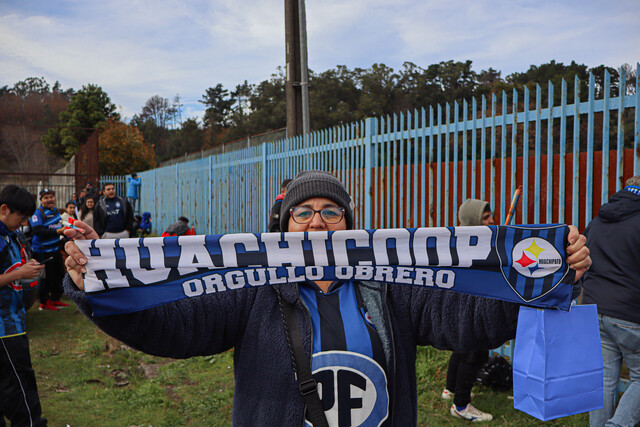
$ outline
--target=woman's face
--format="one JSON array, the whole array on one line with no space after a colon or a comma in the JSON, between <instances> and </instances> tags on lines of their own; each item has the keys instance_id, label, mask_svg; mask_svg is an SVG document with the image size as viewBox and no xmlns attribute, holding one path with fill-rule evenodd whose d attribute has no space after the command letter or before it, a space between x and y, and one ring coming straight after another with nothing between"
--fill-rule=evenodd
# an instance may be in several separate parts
<instances>
[{"instance_id":1,"label":"woman's face","mask_svg":"<svg viewBox=\"0 0 640 427\"><path fill-rule=\"evenodd\" d=\"M86 204L87 208L92 209L94 208L94 204L95 204L93 199L88 199L86 202Z\"/></svg>"},{"instance_id":2,"label":"woman's face","mask_svg":"<svg viewBox=\"0 0 640 427\"><path fill-rule=\"evenodd\" d=\"M310 221L306 223L302 224L295 222L292 216L290 216L288 224L288 232L313 231L324 231L347 230L347 224L344 215L338 223L328 223L323 220L319 212L314 212ZM326 198L317 197L315 198L308 199L298 205L310 208L316 211L319 211L328 207L337 207L338 205L334 202Z\"/></svg>"}]
</instances>

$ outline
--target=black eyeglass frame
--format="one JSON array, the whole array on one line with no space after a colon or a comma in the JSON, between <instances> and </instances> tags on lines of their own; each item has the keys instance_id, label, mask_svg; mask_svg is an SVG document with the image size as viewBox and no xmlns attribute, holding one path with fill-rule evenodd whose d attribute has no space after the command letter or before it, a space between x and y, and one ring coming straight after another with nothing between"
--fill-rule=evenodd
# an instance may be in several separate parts
<instances>
[{"instance_id":1,"label":"black eyeglass frame","mask_svg":"<svg viewBox=\"0 0 640 427\"><path fill-rule=\"evenodd\" d=\"M306 206L295 206L289 210L291 218L293 219L293 221L299 224L306 224L312 221L316 213L319 213L321 218L325 223L330 224L336 224L340 222L344 217L345 213L345 209L343 207L335 206L330 206L317 210L311 208ZM297 221L294 215L294 210L298 208L302 208L311 211L313 211L313 215L310 216L308 221L304 222ZM337 208L341 210L341 214L338 220L334 222L327 221L323 215L323 211L330 209L335 209Z\"/></svg>"}]
</instances>

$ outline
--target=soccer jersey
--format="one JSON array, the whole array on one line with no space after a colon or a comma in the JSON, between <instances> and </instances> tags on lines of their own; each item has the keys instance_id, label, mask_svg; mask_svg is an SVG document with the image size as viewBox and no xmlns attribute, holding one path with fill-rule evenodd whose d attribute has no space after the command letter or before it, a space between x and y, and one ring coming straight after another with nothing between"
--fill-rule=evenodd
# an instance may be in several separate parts
<instances>
[{"instance_id":1,"label":"soccer jersey","mask_svg":"<svg viewBox=\"0 0 640 427\"><path fill-rule=\"evenodd\" d=\"M22 288L19 280L0 287L0 338L24 334L26 330L25 321L25 312L22 299ZM15 232L9 232L4 223L0 222L0 274L6 274L20 267L25 257L24 250L18 241Z\"/></svg>"},{"instance_id":2,"label":"soccer jersey","mask_svg":"<svg viewBox=\"0 0 640 427\"><path fill-rule=\"evenodd\" d=\"M110 199L105 197L106 209L106 218L105 231L108 232L115 233L122 232L125 228L125 224L126 220L123 206L120 198L116 197Z\"/></svg>"},{"instance_id":3,"label":"soccer jersey","mask_svg":"<svg viewBox=\"0 0 640 427\"><path fill-rule=\"evenodd\" d=\"M40 226L50 229L56 230L62 227L60 212L56 209L47 209L41 206L35 212L30 221L30 225L32 230ZM60 242L60 235L56 234L51 236L42 237L34 234L32 241L32 248L34 252L52 252L58 250Z\"/></svg>"},{"instance_id":4,"label":"soccer jersey","mask_svg":"<svg viewBox=\"0 0 640 427\"><path fill-rule=\"evenodd\" d=\"M313 344L312 371L314 378L318 383L318 389L329 425L336 426L381 426L387 418L389 410L389 397L387 389L386 364L382 344L359 294L357 286L351 281L342 282L336 281L330 286L328 294L323 293L315 284L307 283L299 287L300 296L310 310L313 332Z\"/></svg>"}]
</instances>

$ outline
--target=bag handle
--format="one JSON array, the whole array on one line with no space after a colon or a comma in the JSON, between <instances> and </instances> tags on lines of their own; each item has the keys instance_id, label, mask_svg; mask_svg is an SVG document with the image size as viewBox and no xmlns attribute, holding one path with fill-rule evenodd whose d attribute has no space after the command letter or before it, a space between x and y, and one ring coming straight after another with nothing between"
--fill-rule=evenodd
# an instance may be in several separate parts
<instances>
[{"instance_id":1,"label":"bag handle","mask_svg":"<svg viewBox=\"0 0 640 427\"><path fill-rule=\"evenodd\" d=\"M314 427L329 427L328 422L326 418L318 392L317 383L312 375L309 361L306 356L295 312L295 306L282 298L279 285L277 293L286 334L293 366L299 386L299 390L305 402L310 421Z\"/></svg>"}]
</instances>

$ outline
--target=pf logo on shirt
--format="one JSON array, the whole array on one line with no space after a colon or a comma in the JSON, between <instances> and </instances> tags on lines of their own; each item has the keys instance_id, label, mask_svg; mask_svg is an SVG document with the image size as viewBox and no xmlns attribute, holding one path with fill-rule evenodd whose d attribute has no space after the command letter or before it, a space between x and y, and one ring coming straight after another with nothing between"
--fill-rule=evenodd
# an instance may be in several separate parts
<instances>
[{"instance_id":1,"label":"pf logo on shirt","mask_svg":"<svg viewBox=\"0 0 640 427\"><path fill-rule=\"evenodd\" d=\"M544 277L554 273L562 267L563 261L558 251L550 243L543 239L534 237L524 239L514 246L512 253L513 265L517 272L527 277L536 278Z\"/></svg>"},{"instance_id":2,"label":"pf logo on shirt","mask_svg":"<svg viewBox=\"0 0 640 427\"><path fill-rule=\"evenodd\" d=\"M374 360L362 354L343 351L329 351L314 354L312 362L312 373L318 384L318 391L329 425L336 426L380 426L388 417L389 400L386 375L381 366ZM310 426L309 420L304 425Z\"/></svg>"}]
</instances>

